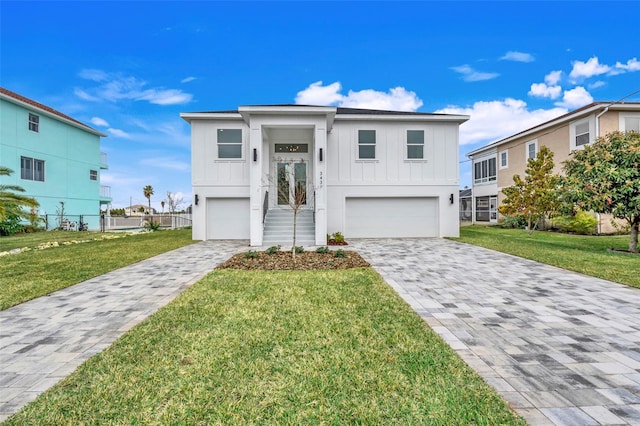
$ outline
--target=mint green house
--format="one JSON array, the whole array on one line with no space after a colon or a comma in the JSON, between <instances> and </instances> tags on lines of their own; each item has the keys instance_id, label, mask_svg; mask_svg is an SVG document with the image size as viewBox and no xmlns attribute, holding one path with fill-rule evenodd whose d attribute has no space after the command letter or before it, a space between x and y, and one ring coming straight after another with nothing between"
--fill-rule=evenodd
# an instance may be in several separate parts
<instances>
[{"instance_id":1,"label":"mint green house","mask_svg":"<svg viewBox=\"0 0 640 426\"><path fill-rule=\"evenodd\" d=\"M48 229L60 226L60 217L56 215L64 202L64 218L75 226L80 223L80 216L89 229L100 229L100 206L111 202L110 187L100 186L100 172L108 167L106 154L100 152L100 138L106 135L56 110L13 92L0 87L0 165L10 168L14 171L13 175L0 177L0 182L4 184L18 185L25 189L25 194L36 199L40 204L37 214L48 218Z\"/></svg>"}]
</instances>

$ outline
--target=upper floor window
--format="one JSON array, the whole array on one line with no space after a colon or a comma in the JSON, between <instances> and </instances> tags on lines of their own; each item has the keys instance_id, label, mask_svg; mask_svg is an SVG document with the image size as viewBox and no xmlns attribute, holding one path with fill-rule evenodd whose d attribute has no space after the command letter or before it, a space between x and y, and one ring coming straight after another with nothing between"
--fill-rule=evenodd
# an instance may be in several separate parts
<instances>
[{"instance_id":1,"label":"upper floor window","mask_svg":"<svg viewBox=\"0 0 640 426\"><path fill-rule=\"evenodd\" d=\"M28 127L30 131L39 132L39 116L35 114L29 113L29 118Z\"/></svg>"},{"instance_id":2,"label":"upper floor window","mask_svg":"<svg viewBox=\"0 0 640 426\"><path fill-rule=\"evenodd\" d=\"M358 130L358 159L375 159L376 135L376 130Z\"/></svg>"},{"instance_id":3,"label":"upper floor window","mask_svg":"<svg viewBox=\"0 0 640 426\"><path fill-rule=\"evenodd\" d=\"M407 130L407 159L424 159L424 130Z\"/></svg>"},{"instance_id":4,"label":"upper floor window","mask_svg":"<svg viewBox=\"0 0 640 426\"><path fill-rule=\"evenodd\" d=\"M580 146L588 144L590 140L589 123L587 122L576 124L575 129L576 134L575 137L575 145Z\"/></svg>"},{"instance_id":5,"label":"upper floor window","mask_svg":"<svg viewBox=\"0 0 640 426\"><path fill-rule=\"evenodd\" d=\"M89 176L91 181L97 181L98 177L98 173L97 170L90 170Z\"/></svg>"},{"instance_id":6,"label":"upper floor window","mask_svg":"<svg viewBox=\"0 0 640 426\"><path fill-rule=\"evenodd\" d=\"M506 151L502 151L499 153L500 165L500 169L502 169L508 167L508 151L504 150Z\"/></svg>"},{"instance_id":7,"label":"upper floor window","mask_svg":"<svg viewBox=\"0 0 640 426\"><path fill-rule=\"evenodd\" d=\"M44 182L45 178L45 164L44 160L40 160L28 157L21 156L21 178L27 180L41 181Z\"/></svg>"},{"instance_id":8,"label":"upper floor window","mask_svg":"<svg viewBox=\"0 0 640 426\"><path fill-rule=\"evenodd\" d=\"M474 163L474 183L483 183L492 182L496 180L496 158L494 157L479 161Z\"/></svg>"},{"instance_id":9,"label":"upper floor window","mask_svg":"<svg viewBox=\"0 0 640 426\"><path fill-rule=\"evenodd\" d=\"M535 141L528 142L526 145L526 160L531 159L536 159L537 149L537 140L533 140Z\"/></svg>"},{"instance_id":10,"label":"upper floor window","mask_svg":"<svg viewBox=\"0 0 640 426\"><path fill-rule=\"evenodd\" d=\"M217 135L218 157L220 159L242 159L242 129L217 129Z\"/></svg>"},{"instance_id":11,"label":"upper floor window","mask_svg":"<svg viewBox=\"0 0 640 426\"><path fill-rule=\"evenodd\" d=\"M629 113L624 115L623 116L621 112L620 123L620 131L627 132L633 131L640 132L640 114L636 113Z\"/></svg>"}]
</instances>

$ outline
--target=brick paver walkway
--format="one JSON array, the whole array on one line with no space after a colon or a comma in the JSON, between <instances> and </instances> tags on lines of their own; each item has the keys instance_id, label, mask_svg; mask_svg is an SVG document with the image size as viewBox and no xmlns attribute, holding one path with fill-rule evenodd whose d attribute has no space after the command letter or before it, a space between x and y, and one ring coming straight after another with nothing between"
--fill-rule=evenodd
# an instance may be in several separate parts
<instances>
[{"instance_id":1,"label":"brick paver walkway","mask_svg":"<svg viewBox=\"0 0 640 426\"><path fill-rule=\"evenodd\" d=\"M521 415L532 425L640 424L640 290L478 247L440 239L392 240L352 240L350 249L356 249L437 333Z\"/></svg>"},{"instance_id":2,"label":"brick paver walkway","mask_svg":"<svg viewBox=\"0 0 640 426\"><path fill-rule=\"evenodd\" d=\"M233 254L246 248L248 242L208 242L196 243L111 272L59 291L0 312L0 423L70 373L85 360L106 348L128 330L171 301L180 293Z\"/></svg>"}]
</instances>

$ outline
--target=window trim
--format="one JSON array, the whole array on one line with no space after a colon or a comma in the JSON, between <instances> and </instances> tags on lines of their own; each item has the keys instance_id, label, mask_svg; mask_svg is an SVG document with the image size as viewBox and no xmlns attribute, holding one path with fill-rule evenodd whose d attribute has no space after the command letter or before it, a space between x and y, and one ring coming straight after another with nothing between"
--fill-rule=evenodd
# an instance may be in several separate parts
<instances>
[{"instance_id":1,"label":"window trim","mask_svg":"<svg viewBox=\"0 0 640 426\"><path fill-rule=\"evenodd\" d=\"M45 182L46 178L45 167L45 160L36 159L31 157L21 156L21 162L20 166L21 172L21 179L39 182ZM23 163L29 163L31 167L27 168L23 167ZM26 170L29 173L25 173Z\"/></svg>"},{"instance_id":2,"label":"window trim","mask_svg":"<svg viewBox=\"0 0 640 426\"><path fill-rule=\"evenodd\" d=\"M570 151L578 149L583 149L581 148L587 145L591 145L595 139L595 118L592 116L590 116L585 118L571 122L570 125ZM579 145L576 144L577 126L581 125L587 123L588 123L589 131L589 142L585 144Z\"/></svg>"},{"instance_id":3,"label":"window trim","mask_svg":"<svg viewBox=\"0 0 640 426\"><path fill-rule=\"evenodd\" d=\"M535 139L525 143L525 162L527 162L531 158L535 160L537 158L538 148L538 143L537 139ZM530 157L529 154L530 149L529 148L532 144L535 148L534 149L534 157Z\"/></svg>"},{"instance_id":4,"label":"window trim","mask_svg":"<svg viewBox=\"0 0 640 426\"><path fill-rule=\"evenodd\" d=\"M636 119L640 120L640 113L632 112L620 112L619 117L619 130L622 132L630 131L626 129L626 119L630 118L632 119Z\"/></svg>"},{"instance_id":5,"label":"window trim","mask_svg":"<svg viewBox=\"0 0 640 426\"><path fill-rule=\"evenodd\" d=\"M225 162L244 161L244 133L242 128L232 127L227 128L217 128L216 131L216 161ZM240 131L240 142L219 142L219 132L226 130L236 130ZM225 146L240 146L240 157L220 157L220 145Z\"/></svg>"},{"instance_id":6,"label":"window trim","mask_svg":"<svg viewBox=\"0 0 640 426\"><path fill-rule=\"evenodd\" d=\"M472 171L473 175L473 181L474 185L491 184L496 183L497 179L497 159L495 155L488 157L484 157L473 162L473 167ZM493 168L494 174L493 176L489 175L491 170L490 163L492 159L494 163ZM480 176L478 179L476 171L480 171Z\"/></svg>"},{"instance_id":7,"label":"window trim","mask_svg":"<svg viewBox=\"0 0 640 426\"><path fill-rule=\"evenodd\" d=\"M33 131L34 132L39 133L39 115L29 112L28 115L28 127L29 131Z\"/></svg>"},{"instance_id":8,"label":"window trim","mask_svg":"<svg viewBox=\"0 0 640 426\"><path fill-rule=\"evenodd\" d=\"M503 150L498 153L498 157L499 169L503 169L508 168L508 150ZM505 159L505 163L503 166L502 162L502 158L503 154Z\"/></svg>"},{"instance_id":9,"label":"window trim","mask_svg":"<svg viewBox=\"0 0 640 426\"><path fill-rule=\"evenodd\" d=\"M422 129L407 129L405 133L406 138L405 143L406 148L405 151L405 160L412 161L425 161L425 131ZM409 132L414 132L422 134L422 143L409 142ZM409 147L422 147L422 156L418 157L409 157Z\"/></svg>"},{"instance_id":10,"label":"window trim","mask_svg":"<svg viewBox=\"0 0 640 426\"><path fill-rule=\"evenodd\" d=\"M357 160L369 161L373 161L377 159L376 155L377 135L377 131L374 129L358 129L357 138ZM366 142L360 142L361 136L361 132L373 132L374 139L374 143ZM364 147L373 146L373 157L361 157L360 146Z\"/></svg>"}]
</instances>

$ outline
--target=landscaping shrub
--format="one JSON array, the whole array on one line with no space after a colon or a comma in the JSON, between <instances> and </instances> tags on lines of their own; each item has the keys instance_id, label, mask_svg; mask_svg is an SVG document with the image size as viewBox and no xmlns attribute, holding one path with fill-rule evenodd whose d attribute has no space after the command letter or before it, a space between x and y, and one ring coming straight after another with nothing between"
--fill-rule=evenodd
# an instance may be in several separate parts
<instances>
[{"instance_id":1,"label":"landscaping shrub","mask_svg":"<svg viewBox=\"0 0 640 426\"><path fill-rule=\"evenodd\" d=\"M272 246L266 249L265 252L270 255L272 255L280 251L281 246L279 245L275 245L277 246Z\"/></svg>"},{"instance_id":2,"label":"landscaping shrub","mask_svg":"<svg viewBox=\"0 0 640 426\"><path fill-rule=\"evenodd\" d=\"M252 259L257 258L259 255L257 251L253 250L250 250L246 252L245 251L244 256L245 258Z\"/></svg>"},{"instance_id":3,"label":"landscaping shrub","mask_svg":"<svg viewBox=\"0 0 640 426\"><path fill-rule=\"evenodd\" d=\"M23 229L23 225L21 223L21 219L19 215L13 214L8 214L4 221L0 221L0 236L7 236L12 235L19 232Z\"/></svg>"},{"instance_id":4,"label":"landscaping shrub","mask_svg":"<svg viewBox=\"0 0 640 426\"><path fill-rule=\"evenodd\" d=\"M329 248L325 246L326 247L319 247L316 249L316 253L322 254L326 254L330 253L330 249Z\"/></svg>"},{"instance_id":5,"label":"landscaping shrub","mask_svg":"<svg viewBox=\"0 0 640 426\"><path fill-rule=\"evenodd\" d=\"M518 229L524 229L527 224L526 218L522 216L516 215L504 215L500 221L500 226L507 229L511 228Z\"/></svg>"},{"instance_id":6,"label":"landscaping shrub","mask_svg":"<svg viewBox=\"0 0 640 426\"><path fill-rule=\"evenodd\" d=\"M346 253L341 249L339 249L334 253L334 257L339 258L344 258L346 257Z\"/></svg>"},{"instance_id":7,"label":"landscaping shrub","mask_svg":"<svg viewBox=\"0 0 640 426\"><path fill-rule=\"evenodd\" d=\"M564 216L554 220L554 225L561 231L566 232L570 232L583 235L591 235L596 233L597 229L597 219L588 213L580 210L574 216Z\"/></svg>"},{"instance_id":8,"label":"landscaping shrub","mask_svg":"<svg viewBox=\"0 0 640 426\"><path fill-rule=\"evenodd\" d=\"M303 253L304 251L304 247L302 246L295 246L295 253L298 254Z\"/></svg>"}]
</instances>

